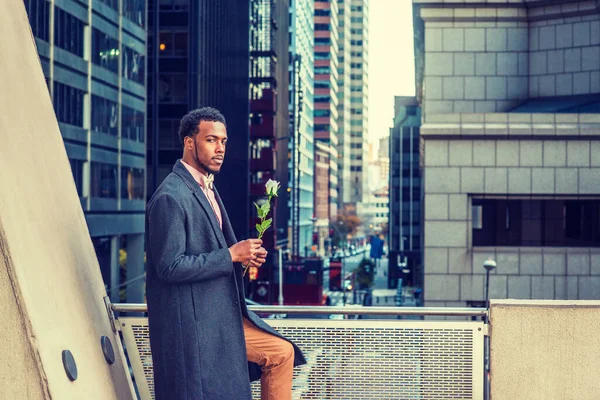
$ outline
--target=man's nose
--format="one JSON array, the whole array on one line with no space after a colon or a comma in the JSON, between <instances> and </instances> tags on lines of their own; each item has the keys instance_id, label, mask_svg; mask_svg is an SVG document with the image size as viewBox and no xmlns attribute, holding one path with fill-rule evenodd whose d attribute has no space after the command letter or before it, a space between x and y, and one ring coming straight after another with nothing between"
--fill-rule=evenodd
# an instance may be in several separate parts
<instances>
[{"instance_id":1,"label":"man's nose","mask_svg":"<svg viewBox=\"0 0 600 400\"><path fill-rule=\"evenodd\" d=\"M221 143L217 143L216 152L221 153L223 153L225 150L225 144Z\"/></svg>"}]
</instances>

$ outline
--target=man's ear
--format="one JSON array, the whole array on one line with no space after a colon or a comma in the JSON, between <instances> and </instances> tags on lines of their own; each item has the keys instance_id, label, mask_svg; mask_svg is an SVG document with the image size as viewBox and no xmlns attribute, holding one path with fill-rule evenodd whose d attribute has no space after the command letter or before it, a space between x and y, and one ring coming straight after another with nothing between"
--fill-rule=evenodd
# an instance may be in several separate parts
<instances>
[{"instance_id":1,"label":"man's ear","mask_svg":"<svg viewBox=\"0 0 600 400\"><path fill-rule=\"evenodd\" d=\"M193 148L193 143L194 139L192 137L188 136L184 137L184 147L189 150L192 150Z\"/></svg>"}]
</instances>

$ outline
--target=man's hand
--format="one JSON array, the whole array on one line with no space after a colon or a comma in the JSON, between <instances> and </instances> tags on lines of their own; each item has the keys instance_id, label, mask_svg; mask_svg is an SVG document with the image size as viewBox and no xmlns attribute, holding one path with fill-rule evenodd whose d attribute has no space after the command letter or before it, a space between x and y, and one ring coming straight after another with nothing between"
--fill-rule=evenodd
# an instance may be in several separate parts
<instances>
[{"instance_id":1,"label":"man's hand","mask_svg":"<svg viewBox=\"0 0 600 400\"><path fill-rule=\"evenodd\" d=\"M259 248L254 259L250 261L250 263L246 266L251 267L259 267L266 262L267 251L263 248L261 248L263 247Z\"/></svg>"},{"instance_id":2,"label":"man's hand","mask_svg":"<svg viewBox=\"0 0 600 400\"><path fill-rule=\"evenodd\" d=\"M250 239L241 241L233 245L229 249L233 262L239 262L246 265L250 262L250 266L258 266L251 263L255 259L257 260L261 259L262 261L259 265L264 263L266 255L266 250L261 247L262 241L261 239Z\"/></svg>"}]
</instances>

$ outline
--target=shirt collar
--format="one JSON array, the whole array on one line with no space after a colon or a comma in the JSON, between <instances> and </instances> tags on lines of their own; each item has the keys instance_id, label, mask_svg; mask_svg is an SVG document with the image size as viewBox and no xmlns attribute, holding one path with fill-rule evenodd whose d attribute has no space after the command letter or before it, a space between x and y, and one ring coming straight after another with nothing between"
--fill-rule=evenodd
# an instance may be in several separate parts
<instances>
[{"instance_id":1,"label":"shirt collar","mask_svg":"<svg viewBox=\"0 0 600 400\"><path fill-rule=\"evenodd\" d=\"M204 188L204 180L207 176L182 160L180 161L183 165L190 173L194 179L200 186Z\"/></svg>"}]
</instances>

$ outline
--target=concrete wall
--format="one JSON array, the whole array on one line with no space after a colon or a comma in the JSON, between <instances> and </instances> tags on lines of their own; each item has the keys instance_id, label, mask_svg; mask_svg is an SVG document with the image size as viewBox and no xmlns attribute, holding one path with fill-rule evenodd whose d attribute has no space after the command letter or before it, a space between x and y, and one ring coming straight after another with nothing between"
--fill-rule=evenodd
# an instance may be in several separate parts
<instances>
[{"instance_id":1,"label":"concrete wall","mask_svg":"<svg viewBox=\"0 0 600 400\"><path fill-rule=\"evenodd\" d=\"M414 0L424 25L424 61L422 146L424 191L424 299L427 306L465 306L468 301L484 300L485 271L482 264L489 256L499 263L490 280L490 298L548 299L600 299L600 248L472 247L471 203L473 197L492 196L600 196L600 114L542 114L508 113L513 107L533 97L600 93L600 13L596 2L569 0L554 4L539 0L507 1L500 0L470 1L443 0L433 3L427 0Z\"/></svg>"},{"instance_id":2,"label":"concrete wall","mask_svg":"<svg viewBox=\"0 0 600 400\"><path fill-rule=\"evenodd\" d=\"M596 93L600 92L600 18L593 2L569 1L562 5L548 6L547 2L530 1L526 9L523 2L472 1L461 4L455 1L439 6L429 6L428 1L414 0L426 6L420 12L425 24L424 114L506 112L528 97L558 96Z\"/></svg>"},{"instance_id":3,"label":"concrete wall","mask_svg":"<svg viewBox=\"0 0 600 400\"><path fill-rule=\"evenodd\" d=\"M490 257L496 260L498 267L492 274L490 280L490 298L547 299L600 299L600 248L594 248L472 247L471 200L473 195L572 195L576 196L599 194L600 170L600 114L492 114L430 115L430 122L422 126L421 133L424 140L424 233L425 297L427 306L464 306L467 302L484 300L485 271L482 263ZM559 135L561 139L550 139Z\"/></svg>"},{"instance_id":4,"label":"concrete wall","mask_svg":"<svg viewBox=\"0 0 600 400\"><path fill-rule=\"evenodd\" d=\"M525 19L525 10L520 8L475 8L474 4L471 8L424 8L420 13L425 22L424 113L446 113L503 112L513 107L528 96L529 57L528 52L528 25ZM499 22L495 20L500 17L505 19Z\"/></svg>"},{"instance_id":5,"label":"concrete wall","mask_svg":"<svg viewBox=\"0 0 600 400\"><path fill-rule=\"evenodd\" d=\"M4 3L0 18L0 52L11 56L0 59L0 174L0 295L3 307L0 348L0 398L84 399L90 397L106 399L125 399L134 397L118 334L113 334L103 302L106 294L72 175L22 1ZM73 355L78 367L78 379L70 382L62 365L61 352L68 349ZM109 336L116 354L116 362L110 366L105 360L100 345L101 336Z\"/></svg>"},{"instance_id":6,"label":"concrete wall","mask_svg":"<svg viewBox=\"0 0 600 400\"><path fill-rule=\"evenodd\" d=\"M529 32L529 62L530 68L529 91L530 97L536 97L578 95L600 92L600 18L597 9L594 13L593 4L587 2L574 3L545 7L533 8L529 13L530 18L540 18L541 20L531 22Z\"/></svg>"},{"instance_id":7,"label":"concrete wall","mask_svg":"<svg viewBox=\"0 0 600 400\"><path fill-rule=\"evenodd\" d=\"M490 332L491 364L491 400L534 400L588 400L597 399L600 392L600 381L597 376L600 368L600 348L597 344L600 339L600 302L512 301L492 301L491 306Z\"/></svg>"}]
</instances>

